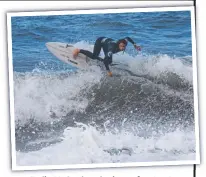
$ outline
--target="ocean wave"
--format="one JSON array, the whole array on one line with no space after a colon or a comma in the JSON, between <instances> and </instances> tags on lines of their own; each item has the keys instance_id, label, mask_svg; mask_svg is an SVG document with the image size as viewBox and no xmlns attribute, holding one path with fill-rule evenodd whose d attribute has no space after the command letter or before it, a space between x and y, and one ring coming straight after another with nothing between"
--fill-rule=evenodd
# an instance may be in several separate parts
<instances>
[{"instance_id":1,"label":"ocean wave","mask_svg":"<svg viewBox=\"0 0 206 177\"><path fill-rule=\"evenodd\" d=\"M68 114L72 111L81 112L87 110L92 107L94 113L96 109L90 105L94 104L104 108L104 103L113 104L115 107L110 106L116 111L118 107L124 110L120 105L128 106L125 102L124 98L127 98L129 103L129 107L135 107L135 101L141 105L147 104L147 99L156 100L153 104L160 107L161 104L168 105L171 101L169 101L169 97L178 105L182 102L189 103L191 109L192 108L193 96L193 92L192 69L190 64L186 65L180 59L176 58L173 59L166 55L152 56L137 56L133 57L127 54L125 55L118 55L113 59L119 62L123 61L127 63L122 68L118 66L111 67L114 75L113 78L108 78L104 76L105 71L98 67L95 67L89 71L66 70L62 71L48 70L48 65L41 64L41 68L36 68L33 73L15 73L15 83L16 119L22 121L23 116L26 120L35 117L38 121L48 120L52 114L59 118ZM158 96L159 98L164 98L160 103L157 100ZM147 112L144 107L138 105L138 107ZM41 69L46 66L45 71ZM166 106L164 109L168 111ZM168 97L167 100L163 97ZM139 100L132 100L135 98ZM99 105L98 99L101 103Z\"/></svg>"},{"instance_id":2,"label":"ocean wave","mask_svg":"<svg viewBox=\"0 0 206 177\"><path fill-rule=\"evenodd\" d=\"M104 21L100 22L92 23L91 27L92 26L96 26L109 27L133 27L133 25L128 23L119 22L115 21L117 22L113 21L114 22L110 21Z\"/></svg>"},{"instance_id":3,"label":"ocean wave","mask_svg":"<svg viewBox=\"0 0 206 177\"><path fill-rule=\"evenodd\" d=\"M47 40L47 37L44 35L43 34L30 31L21 30L23 31L16 33L15 32L16 37L25 37L25 35L27 39L33 38L39 40L39 41L43 41Z\"/></svg>"},{"instance_id":4,"label":"ocean wave","mask_svg":"<svg viewBox=\"0 0 206 177\"><path fill-rule=\"evenodd\" d=\"M79 71L67 73L44 73L40 72L28 73L15 73L14 78L15 98L16 143L18 144L17 148L26 151L29 149L24 145L41 137L44 138L49 136L53 137L53 134L61 134L62 128L69 126L75 126L76 121L86 124L90 124L93 122L98 126L100 131L105 131L105 128L114 133L118 130L124 129L134 133L140 137L148 137L152 136L153 132L161 132L175 131L177 127L187 127L194 124L193 95L191 90L185 91L185 89L181 90L172 89L163 83L158 84L145 77L126 75L121 72L117 75L111 78L106 77L99 68L95 67L90 71ZM58 138L51 143L59 142ZM40 145L45 146L45 144Z\"/></svg>"},{"instance_id":5,"label":"ocean wave","mask_svg":"<svg viewBox=\"0 0 206 177\"><path fill-rule=\"evenodd\" d=\"M192 71L191 63L185 61L191 61L191 56L187 56L183 58L171 57L167 55L130 55L126 53L123 55L117 53L114 57L114 62L125 63L124 65L118 65L111 67L114 77L108 78L103 65L93 66L87 71L62 69L58 70L51 68L48 63L41 62L32 72L24 73L14 72L14 87L16 138L17 150L24 151L28 151L39 150L45 147L61 142L62 130L68 127L76 127L76 122L80 122L86 125L95 125L100 133L108 132L115 133L123 131L127 131L139 137L150 138L154 136L154 134L174 132L178 128L185 129L194 125L194 113ZM75 47L80 47L92 51L93 47L84 41L75 44ZM122 152L126 149L115 147L116 150L109 148L104 150L110 155L114 152ZM40 144L30 145L40 139ZM44 141L49 137L50 141Z\"/></svg>"},{"instance_id":6,"label":"ocean wave","mask_svg":"<svg viewBox=\"0 0 206 177\"><path fill-rule=\"evenodd\" d=\"M27 153L21 152L17 152L17 165L20 166L40 165L83 164L117 163L132 162L149 162L180 160L195 160L195 154L194 137L193 133L187 130L179 130L161 135L162 134L154 134L154 136L146 139L135 135L133 133L125 131L119 132L115 134L108 131L104 133L99 132L94 126L89 126L78 122L76 127L67 127L64 131L62 137L61 136L62 141L58 143L51 146L46 147L40 150ZM40 144L37 142L32 144L35 145Z\"/></svg>"}]
</instances>

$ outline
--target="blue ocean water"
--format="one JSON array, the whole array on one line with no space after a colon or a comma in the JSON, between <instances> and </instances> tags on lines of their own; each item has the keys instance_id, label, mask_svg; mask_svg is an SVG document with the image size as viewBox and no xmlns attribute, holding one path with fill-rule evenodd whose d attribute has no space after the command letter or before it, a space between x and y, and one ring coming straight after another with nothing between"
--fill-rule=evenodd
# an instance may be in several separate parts
<instances>
[{"instance_id":1,"label":"blue ocean water","mask_svg":"<svg viewBox=\"0 0 206 177\"><path fill-rule=\"evenodd\" d=\"M76 43L80 41L86 41L92 45L98 37L103 36L110 37L116 40L127 36L131 37L136 43L142 46L142 53L151 54L166 54L172 57L175 56L179 57L192 56L191 25L190 11L174 11L170 12L150 12L107 14L90 14L72 15L50 16L12 17L12 39L13 53L14 71L21 71L19 72L31 71L42 62L51 63L56 62L56 58L49 53L45 46L45 42L56 41L70 43ZM132 49L132 45L129 45L127 50L130 54L137 55Z\"/></svg>"},{"instance_id":2,"label":"blue ocean water","mask_svg":"<svg viewBox=\"0 0 206 177\"><path fill-rule=\"evenodd\" d=\"M12 17L12 44L14 79L15 121L15 129L17 160L17 165L52 165L90 163L88 164L103 163L172 161L195 160L196 156L195 122L194 115L193 80L191 26L191 16L190 11L172 11L170 12L144 12L132 13L98 14L35 16ZM110 37L117 40L128 36L132 38L138 45L142 46L142 52L137 52L129 43L125 53L116 56L119 60L123 60L127 65L120 67L112 67L113 77L107 77L105 70L97 66L91 66L91 70L85 71L78 70L60 61L48 51L45 45L48 42L63 42L86 48L91 48L96 39L101 36Z\"/></svg>"}]
</instances>

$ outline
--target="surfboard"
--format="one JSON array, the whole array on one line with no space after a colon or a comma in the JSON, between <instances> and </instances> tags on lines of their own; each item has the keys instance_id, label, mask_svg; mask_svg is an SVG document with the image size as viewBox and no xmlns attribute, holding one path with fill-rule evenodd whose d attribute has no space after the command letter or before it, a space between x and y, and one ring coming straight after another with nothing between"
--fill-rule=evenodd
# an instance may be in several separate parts
<instances>
[{"instance_id":1,"label":"surfboard","mask_svg":"<svg viewBox=\"0 0 206 177\"><path fill-rule=\"evenodd\" d=\"M72 44L63 43L59 42L47 42L46 45L47 49L55 56L60 60L64 62L80 69L88 69L90 65L89 66L89 62L91 59L80 53L74 60L73 55L72 53L75 48Z\"/></svg>"},{"instance_id":2,"label":"surfboard","mask_svg":"<svg viewBox=\"0 0 206 177\"><path fill-rule=\"evenodd\" d=\"M75 48L72 44L59 42L47 42L46 45L47 49L58 59L79 69L87 70L92 65L96 65L100 66L104 68L104 64L101 62L97 60L94 60L80 53L78 54L77 58L74 59L73 56L73 51ZM110 66L110 67L114 67L118 69L121 69L127 67L127 66L124 61L117 59L119 58L117 54L113 55L113 62ZM105 57L103 56L99 56L103 58Z\"/></svg>"}]
</instances>

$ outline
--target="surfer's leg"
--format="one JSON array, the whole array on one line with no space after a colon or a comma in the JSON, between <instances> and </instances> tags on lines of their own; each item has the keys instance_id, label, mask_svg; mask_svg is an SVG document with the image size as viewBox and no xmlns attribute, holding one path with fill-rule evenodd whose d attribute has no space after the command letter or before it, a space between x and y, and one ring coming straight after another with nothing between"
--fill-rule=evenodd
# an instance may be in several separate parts
<instances>
[{"instance_id":1,"label":"surfer's leg","mask_svg":"<svg viewBox=\"0 0 206 177\"><path fill-rule=\"evenodd\" d=\"M87 50L81 49L76 49L73 51L73 55L75 59L77 57L79 53L81 53L92 59L96 59L101 61L105 61L100 57L99 56L102 46L102 42L101 44L103 38L104 38L106 37L101 37L97 39L94 45L93 53Z\"/></svg>"},{"instance_id":2,"label":"surfer's leg","mask_svg":"<svg viewBox=\"0 0 206 177\"><path fill-rule=\"evenodd\" d=\"M87 50L81 49L75 48L77 49L74 49L73 53L73 57L76 58L77 57L79 53L81 53L90 58L93 58L93 53Z\"/></svg>"},{"instance_id":3,"label":"surfer's leg","mask_svg":"<svg viewBox=\"0 0 206 177\"><path fill-rule=\"evenodd\" d=\"M93 52L93 59L97 58L99 56L102 46L102 39L105 37L101 37L97 39L94 45Z\"/></svg>"},{"instance_id":4,"label":"surfer's leg","mask_svg":"<svg viewBox=\"0 0 206 177\"><path fill-rule=\"evenodd\" d=\"M78 53L81 53L85 55L90 58L95 60L96 59L102 61L104 60L100 57L98 56L93 55L95 54L87 50L80 49L80 52Z\"/></svg>"},{"instance_id":5,"label":"surfer's leg","mask_svg":"<svg viewBox=\"0 0 206 177\"><path fill-rule=\"evenodd\" d=\"M102 61L104 60L100 57L99 56L101 49L102 45L101 42L103 38L104 37L101 37L97 39L94 45L93 53L87 50L80 49L80 52L78 53L81 53L92 59L96 59Z\"/></svg>"},{"instance_id":6,"label":"surfer's leg","mask_svg":"<svg viewBox=\"0 0 206 177\"><path fill-rule=\"evenodd\" d=\"M80 49L79 53L81 53L87 56L88 57L93 59L93 53L87 50L81 49Z\"/></svg>"},{"instance_id":7,"label":"surfer's leg","mask_svg":"<svg viewBox=\"0 0 206 177\"><path fill-rule=\"evenodd\" d=\"M99 55L101 51L102 45L102 40L106 37L101 37L97 39L94 45L93 53L93 57L91 58L96 59L101 61L105 61L100 57L99 56Z\"/></svg>"}]
</instances>

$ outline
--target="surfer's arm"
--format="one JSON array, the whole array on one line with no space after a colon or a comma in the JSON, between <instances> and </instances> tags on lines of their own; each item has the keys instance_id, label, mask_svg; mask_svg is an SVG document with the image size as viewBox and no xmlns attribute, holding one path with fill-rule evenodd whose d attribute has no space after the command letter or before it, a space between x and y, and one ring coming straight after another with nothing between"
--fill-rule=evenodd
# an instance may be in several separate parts
<instances>
[{"instance_id":1,"label":"surfer's arm","mask_svg":"<svg viewBox=\"0 0 206 177\"><path fill-rule=\"evenodd\" d=\"M130 37L126 37L125 40L126 40L133 44L134 46L135 44L135 43Z\"/></svg>"},{"instance_id":2,"label":"surfer's arm","mask_svg":"<svg viewBox=\"0 0 206 177\"><path fill-rule=\"evenodd\" d=\"M132 45L133 43L133 47L134 46L136 50L141 50L141 47L136 44L130 37L126 37L125 39L131 43Z\"/></svg>"},{"instance_id":3,"label":"surfer's arm","mask_svg":"<svg viewBox=\"0 0 206 177\"><path fill-rule=\"evenodd\" d=\"M109 65L110 63L108 58L106 56L104 60L104 64L105 66L107 71L110 71Z\"/></svg>"},{"instance_id":4,"label":"surfer's arm","mask_svg":"<svg viewBox=\"0 0 206 177\"><path fill-rule=\"evenodd\" d=\"M112 76L112 72L110 70L109 66L112 62L112 54L113 54L110 50L106 55L104 59L104 64L108 73L109 76Z\"/></svg>"}]
</instances>

